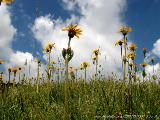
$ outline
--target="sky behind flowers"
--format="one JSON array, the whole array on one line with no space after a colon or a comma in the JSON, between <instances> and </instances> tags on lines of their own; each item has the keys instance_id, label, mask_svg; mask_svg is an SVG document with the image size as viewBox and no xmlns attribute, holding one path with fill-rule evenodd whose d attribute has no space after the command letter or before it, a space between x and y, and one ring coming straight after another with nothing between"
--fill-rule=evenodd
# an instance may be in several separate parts
<instances>
[{"instance_id":1,"label":"sky behind flowers","mask_svg":"<svg viewBox=\"0 0 160 120\"><path fill-rule=\"evenodd\" d=\"M148 56L152 56L160 57L159 50L160 42L159 38L160 36L159 32L160 20L159 10L160 0L111 0L87 0L47 0L47 2L43 0L37 0L38 2L30 0L25 1L19 0L15 0L15 2L9 6L2 4L0 8L0 16L1 20L0 29L0 47L1 51L0 58L4 59L8 63L4 68L13 67L19 65L23 65L27 58L31 61L31 59L37 58L42 59L44 62L46 58L42 53L42 49L45 44L49 42L53 42L56 43L56 48L53 52L52 59L56 59L61 54L61 50L67 46L67 33L61 31L61 29L71 23L75 23L79 24L83 31L83 34L79 40L75 38L72 42L72 46L75 52L71 65L75 67L79 66L80 63L84 61L89 61L91 64L91 54L92 50L97 48L100 46L101 55L100 60L101 64L103 64L105 68L105 72L119 72L121 65L119 50L119 48L114 46L114 42L118 39L120 39L123 37L118 33L118 29L123 25L127 25L131 27L133 31L129 36L129 41L136 43L138 47L137 60L139 64L142 60L142 51L143 47L148 48L149 52ZM39 7L38 8L38 13L35 12L35 6ZM34 70L36 66L33 62L32 65Z\"/></svg>"}]
</instances>

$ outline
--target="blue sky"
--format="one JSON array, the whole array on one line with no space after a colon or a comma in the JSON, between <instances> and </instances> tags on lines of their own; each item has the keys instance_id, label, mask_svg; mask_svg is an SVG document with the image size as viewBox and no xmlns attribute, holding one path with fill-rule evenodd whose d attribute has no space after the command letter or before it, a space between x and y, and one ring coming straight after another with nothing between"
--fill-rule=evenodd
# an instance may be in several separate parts
<instances>
[{"instance_id":1,"label":"blue sky","mask_svg":"<svg viewBox=\"0 0 160 120\"><path fill-rule=\"evenodd\" d=\"M38 2L38 4L36 4L36 2L31 0L23 1L22 3L22 0L16 0L13 5L12 10L13 16L12 14L13 24L18 30L18 33L16 37L16 39L13 43L13 49L16 50L27 51L32 53L34 50L35 49L40 51L41 49L40 44L37 42L35 43L35 38L34 40L33 35L30 28L34 23L35 18L36 20L37 14L35 6L39 7L38 8L39 16L44 16L48 14L51 14L53 18L54 19L61 18L65 20L66 18L70 16L69 12L63 9L63 3L58 0L48 0L47 3L47 8L46 6L46 2L43 0L37 0ZM36 48L34 48L31 44L36 44ZM30 45L26 47L25 47L22 45L25 44ZM21 35L22 34L24 35Z\"/></svg>"},{"instance_id":2,"label":"blue sky","mask_svg":"<svg viewBox=\"0 0 160 120\"><path fill-rule=\"evenodd\" d=\"M128 5L127 10L125 14L125 18L124 18L127 24L133 28L133 32L132 32L131 36L134 42L137 43L138 47L138 51L139 49L141 51L144 47L148 48L149 51L152 50L153 46L154 43L159 39L160 35L159 27L160 25L160 13L157 11L160 11L160 0L128 0ZM141 55L142 57L142 52L138 54L138 58L140 58Z\"/></svg>"},{"instance_id":3,"label":"blue sky","mask_svg":"<svg viewBox=\"0 0 160 120\"><path fill-rule=\"evenodd\" d=\"M160 1L158 0L128 0L127 3L127 8L125 12L124 13L124 20L127 24L129 26L133 28L133 32L130 34L132 41L133 41L138 44L138 50L140 50L144 47L149 48L147 49L151 50L153 46L152 46L155 41L160 37L160 33L159 29L160 23L160 13L157 11L160 11ZM13 43L13 47L15 50L19 50L32 52L33 51L31 45L34 41L34 38L32 37L32 33L30 30L29 26L33 24L36 15L35 10L35 1L29 0L25 1L19 0L15 0L15 1L12 5L12 20L14 26L18 29L18 33L15 39L16 39ZM47 2L43 0L37 0L38 2L39 15L41 16L42 15L43 16L47 14L51 14L54 19L61 18L64 20L70 16L74 12L69 11L64 8L64 5L61 0L48 0ZM29 46L30 47L25 47L21 46L24 44L28 44ZM40 44L36 43L38 47ZM35 48L40 50L39 46L38 48ZM140 57L140 53L138 57Z\"/></svg>"},{"instance_id":4,"label":"blue sky","mask_svg":"<svg viewBox=\"0 0 160 120\"><path fill-rule=\"evenodd\" d=\"M38 2L30 0L24 1L22 3L22 0L15 0L15 1L11 6L12 18L12 22L15 27L18 31L14 41L12 42L12 46L15 51L18 50L25 52L29 52L33 54L34 56L40 58L38 59L42 59L42 47L40 43L36 41L31 30L31 26L34 24L34 20L40 16L44 16L50 14L52 19L57 19L59 18L65 21L67 18L71 17L72 13L77 15L80 14L76 11L70 11L66 10L64 3L60 0L48 0L47 3L43 0L37 0ZM35 54L36 52L34 51L37 51L41 54ZM38 8L38 12L35 11L36 7ZM25 48L24 45L27 45Z\"/></svg>"},{"instance_id":5,"label":"blue sky","mask_svg":"<svg viewBox=\"0 0 160 120\"><path fill-rule=\"evenodd\" d=\"M137 58L137 62L141 64L142 58L142 50L144 47L148 48L148 52L154 50L153 45L160 37L160 33L159 29L160 23L160 13L157 11L160 11L160 0L127 0L124 2L126 0L115 0L115 2L109 1L99 0L101 1L95 0L91 0L92 2L85 3L85 1L77 3L78 4L72 4L77 0L47 0L47 2L44 0L37 0L39 4L37 4L39 12L39 16L44 16L49 15L49 20L54 23L55 20L59 20L62 22L67 23L66 20L71 19L74 14L76 19L78 19L80 24L84 25L83 28L90 24L91 24L90 28L84 28L88 30L86 31L92 30L90 34L94 33L92 26L92 21L88 23L88 18L90 21L90 15L96 16L93 21L94 26L97 30L98 34L95 38L100 39L105 33L102 26L106 26L106 30L108 33L113 32L111 28L107 29L108 25L113 24L114 28L113 28L116 35L119 25L125 24L131 27L133 30L129 37L131 41L136 43L138 47ZM35 36L31 28L34 26L36 17L35 7L36 5L36 0L15 0L15 2L10 5L11 19L11 24L17 29L17 33L12 42L12 47L13 51L28 52L41 59L43 58L42 49L42 43L36 40L35 41ZM109 6L113 6L117 10L112 9L113 13L109 8L104 9L105 7L102 9L97 5L104 6L98 3L103 3ZM95 42L91 45L86 45L86 43L83 43L83 37L81 42L88 47L93 49L95 44L95 48L100 44ZM114 23L111 23L112 19L105 23L105 19L109 18L110 20L109 14L117 26L114 26ZM115 54L111 52L113 48L110 48L111 50L105 53L109 55ZM96 9L98 13L101 9L103 12L101 16L99 15L102 12L96 14ZM93 39L91 34L87 39ZM38 55L34 54L36 50L40 54ZM60 27L55 25L56 30ZM112 39L116 39L119 37L114 37ZM119 4L124 4L120 7ZM79 9L74 9L75 6ZM105 43L101 42L102 46ZM107 35L104 37L108 39ZM110 58L117 58L114 56ZM97 27L96 24L100 24ZM32 47L36 45L36 48ZM106 17L103 17L103 13L104 15ZM107 41L104 42L107 44ZM116 3L118 5L114 5ZM116 8L118 6L120 8ZM92 13L92 9L94 13ZM118 2L121 1L122 3ZM85 15L84 10L86 13ZM71 2L71 7L70 5ZM100 20L100 21L95 20ZM75 44L77 43L72 43Z\"/></svg>"}]
</instances>

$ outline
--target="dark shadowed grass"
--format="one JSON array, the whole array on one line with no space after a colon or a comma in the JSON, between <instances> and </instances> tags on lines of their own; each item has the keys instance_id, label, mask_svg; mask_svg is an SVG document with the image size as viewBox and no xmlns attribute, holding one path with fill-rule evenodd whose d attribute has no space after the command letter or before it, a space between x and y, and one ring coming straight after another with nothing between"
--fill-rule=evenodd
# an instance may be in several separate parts
<instances>
[{"instance_id":1,"label":"dark shadowed grass","mask_svg":"<svg viewBox=\"0 0 160 120\"><path fill-rule=\"evenodd\" d=\"M69 114L71 120L86 120L103 119L107 116L111 115L115 116L122 115L142 115L154 117L156 120L156 115L160 117L160 85L153 82L149 82L138 84L133 84L131 85L117 81L109 80L100 81L96 80L88 83L82 81L76 82L68 82L69 90L69 97L68 101L69 105ZM6 91L0 94L0 120L13 120L24 119L29 120L27 119L36 120L59 120L63 119L64 115L64 83L54 83L51 85L45 85L41 86L38 95L36 92L36 86L25 85L25 86L20 85L16 87L9 88L8 92ZM134 118L135 120L140 118ZM160 119L157 117L157 120Z\"/></svg>"}]
</instances>

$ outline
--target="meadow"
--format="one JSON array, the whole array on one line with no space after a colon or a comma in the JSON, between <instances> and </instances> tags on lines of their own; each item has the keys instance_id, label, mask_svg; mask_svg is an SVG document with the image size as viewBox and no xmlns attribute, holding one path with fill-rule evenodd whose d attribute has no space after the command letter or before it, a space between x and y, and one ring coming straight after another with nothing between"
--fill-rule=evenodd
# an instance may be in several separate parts
<instances>
[{"instance_id":1,"label":"meadow","mask_svg":"<svg viewBox=\"0 0 160 120\"><path fill-rule=\"evenodd\" d=\"M134 60L135 56L136 45L134 43L127 47L125 35L131 31L129 27L123 27L119 30L125 37L121 40L116 41L115 45L121 45L121 51L120 55L124 54L124 57L122 57L122 72L123 78L118 78L116 75L112 74L106 78L101 77L101 73L98 68L102 66L97 63L100 55L100 48L93 50L92 55L93 65L95 65L95 74L91 80L87 80L87 71L90 66L89 62L83 62L78 69L74 69L73 67L69 67L69 63L73 56L73 51L70 46L71 39L76 35L80 35L82 31L76 27L78 25L72 25L62 30L67 30L69 38L68 47L67 49L63 48L62 54L65 64L65 68L57 68L58 72L63 71L64 74L58 77L58 79L63 78L65 80L52 80L56 62L51 61L50 55L55 46L55 43L51 44L51 43L44 47L43 51L48 57L48 62L46 66L46 71L45 76L42 81L40 74L41 61L37 59L37 77L30 79L21 76L21 67L12 68L8 68L9 78L8 82L4 82L3 77L3 73L1 73L0 113L0 119L5 120L33 119L34 120L79 120L99 120L110 119L123 120L127 119L138 120L160 120L160 86L157 75L148 76L145 69L148 64L145 60L147 51L146 47L143 49L144 59L143 63L141 64L142 70L142 74L140 77ZM80 77L80 78L77 77L78 71L82 71L84 75L84 78ZM19 83L15 82L17 78L16 75L19 74ZM126 54L127 49L125 48L129 48L131 53ZM154 63L154 59L152 58L150 63ZM1 60L1 65L5 64L5 62ZM11 79L12 72L14 77Z\"/></svg>"},{"instance_id":2,"label":"meadow","mask_svg":"<svg viewBox=\"0 0 160 120\"><path fill-rule=\"evenodd\" d=\"M101 120L108 119L106 120L112 119L121 120L121 116L123 119L144 120L159 120L160 112L160 99L159 101L160 96L159 91L160 93L160 85L156 83L152 82L148 82L139 84L134 84L130 86L129 84L118 81L111 79L105 80L97 80L89 82L80 81L76 82L68 82L69 89L68 104L68 114L71 120ZM31 85L18 85L17 87L13 87L9 88L7 92L5 91L0 97L1 100L0 105L0 119L5 120L31 119L32 120L60 120L65 118L64 112L65 108L64 83L55 83L47 85L40 86L38 94L36 91L36 87ZM137 115L135 116L127 116L128 115Z\"/></svg>"},{"instance_id":3,"label":"meadow","mask_svg":"<svg viewBox=\"0 0 160 120\"><path fill-rule=\"evenodd\" d=\"M26 77L26 73L22 70L22 66L17 66L15 67L11 66L4 72L3 70L0 74L0 120L71 120L144 120L160 120L160 85L159 76L155 72L154 67L155 61L154 57L148 60L147 55L147 48L143 48L142 52L143 54L143 60L141 64L137 66L136 59L136 54L137 44L128 42L128 34L132 32L131 28L127 26L122 26L119 31L122 36L122 38L114 42L115 47L120 47L120 52L122 67L121 72L121 77L113 73L107 77L103 77L100 68L105 67L99 62L99 58L101 55L101 47L92 50L91 57L92 63L88 63L87 61L83 61L76 69L71 66L72 59L74 59L74 51L71 45L73 38L78 38L79 40L83 30L76 24L71 24L59 31L64 31L68 33L67 40L68 38L68 44L67 48L63 48L61 56L63 58L62 63L52 60L51 55L52 52L56 46L56 43L48 43L42 50L44 54L47 57L45 67L45 72L41 74L41 64L44 64L40 59L36 58L37 71L34 71L37 77L33 76ZM93 76L89 81L87 75L89 66L94 66L95 68ZM153 65L153 72L149 74L146 71L146 66ZM8 4L12 3L12 0L2 0L1 2ZM57 68L55 64L63 64L66 66ZM0 67L1 65L8 63L1 59L0 62ZM53 77L58 70L58 77L54 80ZM79 71L82 72L84 77L79 77ZM4 75L7 70L8 79ZM27 62L23 64L27 66Z\"/></svg>"}]
</instances>

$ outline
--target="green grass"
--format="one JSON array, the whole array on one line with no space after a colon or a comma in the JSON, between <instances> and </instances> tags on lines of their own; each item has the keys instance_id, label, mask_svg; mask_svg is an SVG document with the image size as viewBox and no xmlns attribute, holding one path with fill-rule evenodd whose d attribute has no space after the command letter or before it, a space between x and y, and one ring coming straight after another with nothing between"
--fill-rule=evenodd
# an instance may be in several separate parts
<instances>
[{"instance_id":1,"label":"green grass","mask_svg":"<svg viewBox=\"0 0 160 120\"><path fill-rule=\"evenodd\" d=\"M103 116L115 115L127 115L131 114L138 115L146 115L153 117L158 116L160 120L160 85L153 82L149 82L138 84L129 85L126 83L111 80L99 81L98 80L87 83L81 81L72 83L68 83L69 89L69 99L68 97L69 110L70 120L93 120L95 119L104 120ZM0 120L17 120L21 119L28 120L60 120L64 118L64 83L55 83L51 85L46 85L40 86L40 90L38 94L36 92L36 86L32 86L28 85L23 86L13 87L3 93L0 94ZM141 118L139 117L133 119L138 120Z\"/></svg>"}]
</instances>

